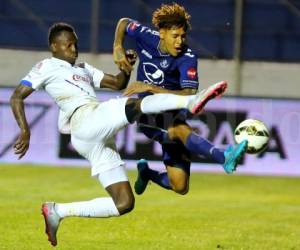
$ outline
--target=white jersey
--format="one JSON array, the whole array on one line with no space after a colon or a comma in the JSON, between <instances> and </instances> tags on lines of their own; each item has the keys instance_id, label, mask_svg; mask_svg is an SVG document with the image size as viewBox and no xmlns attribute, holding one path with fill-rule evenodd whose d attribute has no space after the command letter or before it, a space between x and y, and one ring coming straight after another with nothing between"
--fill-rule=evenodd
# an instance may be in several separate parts
<instances>
[{"instance_id":1,"label":"white jersey","mask_svg":"<svg viewBox=\"0 0 300 250\"><path fill-rule=\"evenodd\" d=\"M96 94L94 90L95 87L100 88L100 83L104 76L103 72L86 63L82 63L74 66L67 62L53 57L52 58L44 60L36 64L28 74L21 80L21 84L29 86L35 89L44 89L55 101L66 118L69 118L75 110L77 108L85 104L93 102L97 102Z\"/></svg>"},{"instance_id":2,"label":"white jersey","mask_svg":"<svg viewBox=\"0 0 300 250\"><path fill-rule=\"evenodd\" d=\"M58 124L60 132L65 133L71 133L71 140L72 144L79 154L89 160L92 166L92 175L95 176L99 174L115 168L123 167L125 163L122 161L117 149L114 139L117 132L129 124L126 114L125 108L128 98L119 98L100 103L97 99L94 88L100 88L100 83L104 76L103 72L86 63L73 66L67 62L56 58L51 58L42 61L35 65L31 71L21 80L21 84L29 86L35 89L44 89L55 101L58 105L60 109ZM105 178L101 180L105 187L120 181L128 181L123 169Z\"/></svg>"}]
</instances>

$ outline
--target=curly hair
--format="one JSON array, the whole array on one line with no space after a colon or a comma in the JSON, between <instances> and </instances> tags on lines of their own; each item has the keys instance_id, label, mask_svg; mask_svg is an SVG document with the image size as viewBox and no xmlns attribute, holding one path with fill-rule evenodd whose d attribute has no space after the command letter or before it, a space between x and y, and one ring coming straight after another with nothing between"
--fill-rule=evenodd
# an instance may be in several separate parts
<instances>
[{"instance_id":1,"label":"curly hair","mask_svg":"<svg viewBox=\"0 0 300 250\"><path fill-rule=\"evenodd\" d=\"M155 10L152 17L152 22L154 26L158 29L164 28L169 29L173 27L179 28L182 27L186 30L191 29L191 25L190 25L189 21L191 17L185 9L184 7L178 4L173 2L174 3L169 5L165 4L162 4L161 7Z\"/></svg>"},{"instance_id":2,"label":"curly hair","mask_svg":"<svg viewBox=\"0 0 300 250\"><path fill-rule=\"evenodd\" d=\"M48 41L49 45L53 42L56 37L63 31L74 32L74 27L69 24L62 22L56 22L58 23L54 23L49 29L48 34Z\"/></svg>"}]
</instances>

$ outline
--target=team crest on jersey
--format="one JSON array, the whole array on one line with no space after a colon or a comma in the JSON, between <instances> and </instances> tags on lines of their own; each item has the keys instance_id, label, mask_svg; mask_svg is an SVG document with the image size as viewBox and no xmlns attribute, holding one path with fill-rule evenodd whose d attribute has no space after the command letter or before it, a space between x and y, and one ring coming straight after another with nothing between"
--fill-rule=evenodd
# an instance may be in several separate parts
<instances>
[{"instance_id":1,"label":"team crest on jersey","mask_svg":"<svg viewBox=\"0 0 300 250\"><path fill-rule=\"evenodd\" d=\"M146 77L149 81L149 82L160 85L164 80L164 72L158 68L155 64L149 63L143 63L143 67L144 73Z\"/></svg>"},{"instance_id":2,"label":"team crest on jersey","mask_svg":"<svg viewBox=\"0 0 300 250\"><path fill-rule=\"evenodd\" d=\"M141 25L137 22L135 21L133 22L132 22L128 25L128 29L130 29L132 31L137 30L135 29Z\"/></svg>"},{"instance_id":3,"label":"team crest on jersey","mask_svg":"<svg viewBox=\"0 0 300 250\"><path fill-rule=\"evenodd\" d=\"M163 68L167 68L169 65L167 60L165 58L164 60L160 62L160 66Z\"/></svg>"},{"instance_id":4,"label":"team crest on jersey","mask_svg":"<svg viewBox=\"0 0 300 250\"><path fill-rule=\"evenodd\" d=\"M187 76L191 79L193 80L196 79L197 75L197 70L194 68L189 68L187 72Z\"/></svg>"}]
</instances>

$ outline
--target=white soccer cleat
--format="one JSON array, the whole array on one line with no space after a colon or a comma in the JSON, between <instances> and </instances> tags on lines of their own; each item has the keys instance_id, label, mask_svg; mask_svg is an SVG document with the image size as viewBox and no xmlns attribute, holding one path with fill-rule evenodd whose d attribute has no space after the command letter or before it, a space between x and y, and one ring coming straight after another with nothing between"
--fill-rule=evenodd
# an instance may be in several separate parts
<instances>
[{"instance_id":1,"label":"white soccer cleat","mask_svg":"<svg viewBox=\"0 0 300 250\"><path fill-rule=\"evenodd\" d=\"M45 232L48 236L48 242L49 240L52 246L56 246L57 244L57 240L56 235L60 222L62 218L58 215L55 209L55 203L53 202L47 202L42 205L42 215L44 216L45 224Z\"/></svg>"},{"instance_id":2,"label":"white soccer cleat","mask_svg":"<svg viewBox=\"0 0 300 250\"><path fill-rule=\"evenodd\" d=\"M194 114L200 114L203 110L204 107L208 101L217 97L221 97L227 88L227 82L225 81L221 81L197 93L194 99L188 104L188 108L191 113Z\"/></svg>"}]
</instances>

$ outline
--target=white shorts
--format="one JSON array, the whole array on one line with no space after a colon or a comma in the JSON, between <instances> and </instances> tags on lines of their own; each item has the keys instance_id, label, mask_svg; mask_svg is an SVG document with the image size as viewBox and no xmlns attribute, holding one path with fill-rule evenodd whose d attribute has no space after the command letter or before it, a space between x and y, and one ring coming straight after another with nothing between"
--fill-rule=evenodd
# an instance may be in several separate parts
<instances>
[{"instance_id":1,"label":"white shorts","mask_svg":"<svg viewBox=\"0 0 300 250\"><path fill-rule=\"evenodd\" d=\"M100 103L93 103L82 106L71 116L71 140L72 144L79 154L88 160L89 160L92 167L92 176L120 166L125 166L116 148L114 136L115 136L117 132L129 124L125 111L125 106L128 98L120 98L116 99L112 99L108 101Z\"/></svg>"},{"instance_id":2,"label":"white shorts","mask_svg":"<svg viewBox=\"0 0 300 250\"><path fill-rule=\"evenodd\" d=\"M126 171L124 166L121 166L114 168L101 173L97 175L97 177L99 181L102 185L105 188L113 184L120 182L129 181L127 176Z\"/></svg>"}]
</instances>

